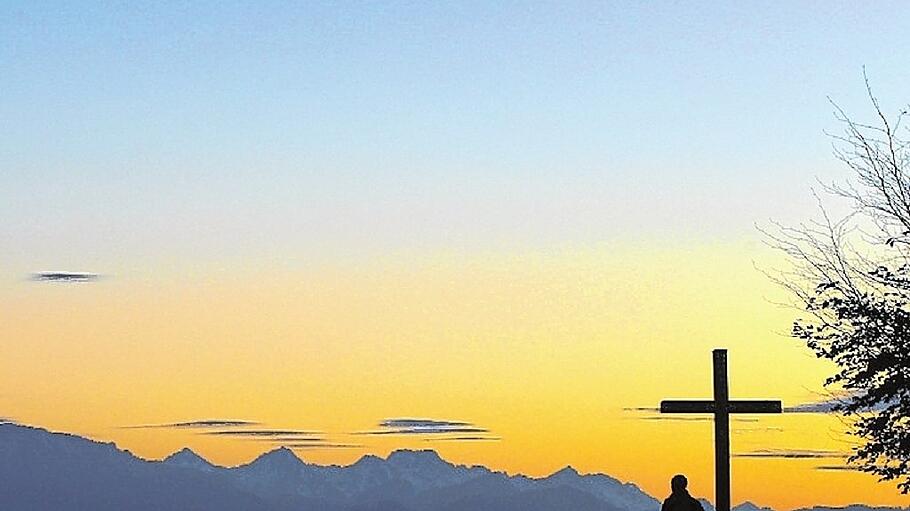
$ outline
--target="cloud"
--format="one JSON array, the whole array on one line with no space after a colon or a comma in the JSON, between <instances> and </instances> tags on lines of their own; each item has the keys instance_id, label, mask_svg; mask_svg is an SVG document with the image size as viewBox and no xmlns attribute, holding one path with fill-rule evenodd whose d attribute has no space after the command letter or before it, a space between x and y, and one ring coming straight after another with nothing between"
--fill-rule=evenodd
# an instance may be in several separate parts
<instances>
[{"instance_id":1,"label":"cloud","mask_svg":"<svg viewBox=\"0 0 910 511\"><path fill-rule=\"evenodd\" d=\"M359 444L329 442L324 437L308 436L317 432L309 432L299 431L292 435L288 435L289 431L272 431L256 430L258 431L237 432L240 436L253 440L267 442L292 449L338 449L361 448L366 447ZM272 436L272 434L279 435L281 436Z\"/></svg>"},{"instance_id":2,"label":"cloud","mask_svg":"<svg viewBox=\"0 0 910 511\"><path fill-rule=\"evenodd\" d=\"M845 405L850 403L855 395L845 392L812 402L808 402L785 408L784 413L813 413L822 414L837 413L836 407ZM886 402L884 403L878 403L864 411L880 411L884 409L892 403Z\"/></svg>"},{"instance_id":3,"label":"cloud","mask_svg":"<svg viewBox=\"0 0 910 511\"><path fill-rule=\"evenodd\" d=\"M299 442L295 443L289 443L283 444L283 446L292 449L305 449L309 450L320 449L351 449L364 448L365 446L357 444L327 443L323 442Z\"/></svg>"},{"instance_id":4,"label":"cloud","mask_svg":"<svg viewBox=\"0 0 910 511\"><path fill-rule=\"evenodd\" d=\"M833 412L836 405L844 403L842 398L830 398L823 400L804 403L784 408L784 413L815 413L824 414Z\"/></svg>"},{"instance_id":5,"label":"cloud","mask_svg":"<svg viewBox=\"0 0 910 511\"><path fill-rule=\"evenodd\" d=\"M122 429L196 429L219 428L241 427L254 426L259 425L258 422L243 420L221 419L207 419L201 420L182 422L159 424L153 424L126 426Z\"/></svg>"},{"instance_id":6,"label":"cloud","mask_svg":"<svg viewBox=\"0 0 910 511\"><path fill-rule=\"evenodd\" d=\"M621 411L630 412L642 412L657 413L660 409L657 407L624 407Z\"/></svg>"},{"instance_id":7,"label":"cloud","mask_svg":"<svg viewBox=\"0 0 910 511\"><path fill-rule=\"evenodd\" d=\"M99 274L86 272L52 271L33 272L30 276L30 280L38 282L78 283L82 283L95 281L100 278Z\"/></svg>"},{"instance_id":8,"label":"cloud","mask_svg":"<svg viewBox=\"0 0 910 511\"><path fill-rule=\"evenodd\" d=\"M472 427L440 427L436 428L417 428L409 429L405 428L399 429L361 432L357 434L374 435L412 435L435 434L466 433L489 433L487 429Z\"/></svg>"},{"instance_id":9,"label":"cloud","mask_svg":"<svg viewBox=\"0 0 910 511\"><path fill-rule=\"evenodd\" d=\"M768 427L753 427L735 428L731 431L735 434L754 433L759 433L763 432L768 433L780 433L785 430L781 427L770 426Z\"/></svg>"},{"instance_id":10,"label":"cloud","mask_svg":"<svg viewBox=\"0 0 910 511\"><path fill-rule=\"evenodd\" d=\"M861 472L860 468L848 465L822 465L814 468L815 470L824 471L852 471Z\"/></svg>"},{"instance_id":11,"label":"cloud","mask_svg":"<svg viewBox=\"0 0 910 511\"><path fill-rule=\"evenodd\" d=\"M395 418L384 420L378 424L379 430L360 432L353 433L360 435L428 435L451 434L481 434L490 433L487 429L479 427L469 422L415 418Z\"/></svg>"},{"instance_id":12,"label":"cloud","mask_svg":"<svg viewBox=\"0 0 910 511\"><path fill-rule=\"evenodd\" d=\"M472 424L466 422L426 419L399 418L395 419L387 419L379 424L380 427L391 428L426 428L449 427L463 427L472 426Z\"/></svg>"},{"instance_id":13,"label":"cloud","mask_svg":"<svg viewBox=\"0 0 910 511\"><path fill-rule=\"evenodd\" d=\"M744 458L761 458L784 459L817 459L840 458L846 458L850 455L846 453L828 450L815 450L807 449L803 450L797 449L764 449L749 452L734 454L733 457Z\"/></svg>"},{"instance_id":14,"label":"cloud","mask_svg":"<svg viewBox=\"0 0 910 511\"><path fill-rule=\"evenodd\" d=\"M256 434L254 435L241 435L238 436L260 441L276 443L289 442L294 443L303 440L308 442L313 441L318 441L320 442L325 441L323 437L317 436L312 436L308 434L288 435L276 436Z\"/></svg>"},{"instance_id":15,"label":"cloud","mask_svg":"<svg viewBox=\"0 0 910 511\"><path fill-rule=\"evenodd\" d=\"M654 421L668 421L691 422L706 422L713 421L713 416L686 417L680 416L650 416L638 418L639 420Z\"/></svg>"},{"instance_id":16,"label":"cloud","mask_svg":"<svg viewBox=\"0 0 910 511\"><path fill-rule=\"evenodd\" d=\"M498 437L469 436L458 436L456 437L430 438L422 439L426 442L447 441L499 441L502 439Z\"/></svg>"},{"instance_id":17,"label":"cloud","mask_svg":"<svg viewBox=\"0 0 910 511\"><path fill-rule=\"evenodd\" d=\"M218 431L207 431L200 433L206 435L256 438L270 438L297 439L313 437L322 433L318 431L296 430L220 430Z\"/></svg>"},{"instance_id":18,"label":"cloud","mask_svg":"<svg viewBox=\"0 0 910 511\"><path fill-rule=\"evenodd\" d=\"M323 441L317 436L322 434L318 431L287 429L250 429L250 427L262 425L260 422L248 420L222 419L205 419L192 421L170 423L127 426L123 429L194 429L201 430L198 434L204 435L273 441L298 442L302 440L309 441Z\"/></svg>"}]
</instances>

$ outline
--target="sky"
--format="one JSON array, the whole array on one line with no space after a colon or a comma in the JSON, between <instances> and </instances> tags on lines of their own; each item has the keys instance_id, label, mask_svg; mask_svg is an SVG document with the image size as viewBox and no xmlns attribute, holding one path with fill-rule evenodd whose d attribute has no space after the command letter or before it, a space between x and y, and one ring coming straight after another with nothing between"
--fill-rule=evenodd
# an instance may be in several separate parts
<instances>
[{"instance_id":1,"label":"sky","mask_svg":"<svg viewBox=\"0 0 910 511\"><path fill-rule=\"evenodd\" d=\"M106 440L153 459L188 445L217 463L240 464L288 439L254 438L234 428L173 427L180 423L205 420L254 421L247 429L316 431L326 446L297 450L302 459L339 464L401 448L433 448L452 461L545 476L566 465L635 482L655 496L665 494L671 474L686 472L695 494L713 494L710 422L659 419L646 410L667 397L710 397L711 348L728 347L732 397L783 399L786 407L823 399L822 381L833 370L785 334L797 312L778 305L788 297L758 270L782 263L755 229L773 219L790 224L817 214L811 187L849 176L832 155L829 133L838 131L831 100L862 121L871 117L862 68L888 113L907 104L910 8L900 3L607 3L543 2L157 3L2 2L0 9L0 417ZM733 421L734 502L750 500L782 510L812 504L906 504L893 487L852 471L828 470L851 445L840 421L824 414L791 414ZM406 417L465 423L480 433L404 432L382 422ZM90 284L35 282L28 275L43 270L95 272L101 277Z\"/></svg>"}]
</instances>

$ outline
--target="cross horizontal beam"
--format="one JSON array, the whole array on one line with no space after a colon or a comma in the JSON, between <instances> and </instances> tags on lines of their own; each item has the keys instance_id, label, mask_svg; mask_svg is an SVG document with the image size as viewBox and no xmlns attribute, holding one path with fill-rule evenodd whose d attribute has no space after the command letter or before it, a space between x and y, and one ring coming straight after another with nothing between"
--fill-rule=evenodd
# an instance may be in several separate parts
<instances>
[{"instance_id":1,"label":"cross horizontal beam","mask_svg":"<svg viewBox=\"0 0 910 511\"><path fill-rule=\"evenodd\" d=\"M726 410L728 413L751 414L782 413L782 405L780 401L762 400L732 400L727 403ZM661 402L660 407L660 413L715 413L718 411L715 401L701 400L666 400Z\"/></svg>"},{"instance_id":2,"label":"cross horizontal beam","mask_svg":"<svg viewBox=\"0 0 910 511\"><path fill-rule=\"evenodd\" d=\"M716 408L714 401L700 400L666 400L660 402L660 413L714 413Z\"/></svg>"}]
</instances>

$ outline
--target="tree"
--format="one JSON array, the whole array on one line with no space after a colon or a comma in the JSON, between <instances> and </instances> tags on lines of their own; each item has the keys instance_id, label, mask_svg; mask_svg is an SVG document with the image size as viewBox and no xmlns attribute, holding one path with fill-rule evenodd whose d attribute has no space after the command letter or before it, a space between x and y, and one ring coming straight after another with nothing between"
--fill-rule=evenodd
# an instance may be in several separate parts
<instances>
[{"instance_id":1,"label":"tree","mask_svg":"<svg viewBox=\"0 0 910 511\"><path fill-rule=\"evenodd\" d=\"M832 360L838 369L824 383L840 395L832 408L847 419L852 434L859 440L847 462L864 471L878 475L882 481L896 480L902 493L910 493L910 143L901 137L901 122L908 112L904 110L891 120L884 114L867 81L866 88L877 118L871 125L855 122L832 102L843 132L833 136L836 157L850 169L853 179L844 184L822 184L824 194L849 201L853 213L833 220L821 205L822 219L793 226L775 224L775 229L763 231L769 243L787 256L790 266L771 277L795 295L797 306L806 315L793 323L791 335L804 342L820 358Z\"/></svg>"}]
</instances>

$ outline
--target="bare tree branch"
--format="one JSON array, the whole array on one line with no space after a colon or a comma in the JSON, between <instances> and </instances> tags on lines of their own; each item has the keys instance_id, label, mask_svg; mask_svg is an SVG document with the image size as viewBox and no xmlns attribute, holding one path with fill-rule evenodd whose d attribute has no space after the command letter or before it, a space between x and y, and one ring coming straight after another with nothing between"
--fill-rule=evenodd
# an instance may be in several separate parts
<instances>
[{"instance_id":1,"label":"bare tree branch","mask_svg":"<svg viewBox=\"0 0 910 511\"><path fill-rule=\"evenodd\" d=\"M885 480L896 480L901 491L910 494L910 149L910 144L897 136L907 109L891 121L884 113L864 73L866 89L877 120L873 125L855 122L832 100L835 118L843 125L843 134L831 135L835 157L850 170L855 181L821 184L827 196L849 200L854 212L840 219L832 219L816 193L821 220L805 222L793 227L773 222L770 229L760 229L767 244L784 254L790 266L765 275L788 291L808 317L794 321L790 335L803 341L818 357L832 360L839 368L824 384L844 390L846 397L833 405L858 441L848 462Z\"/></svg>"}]
</instances>

